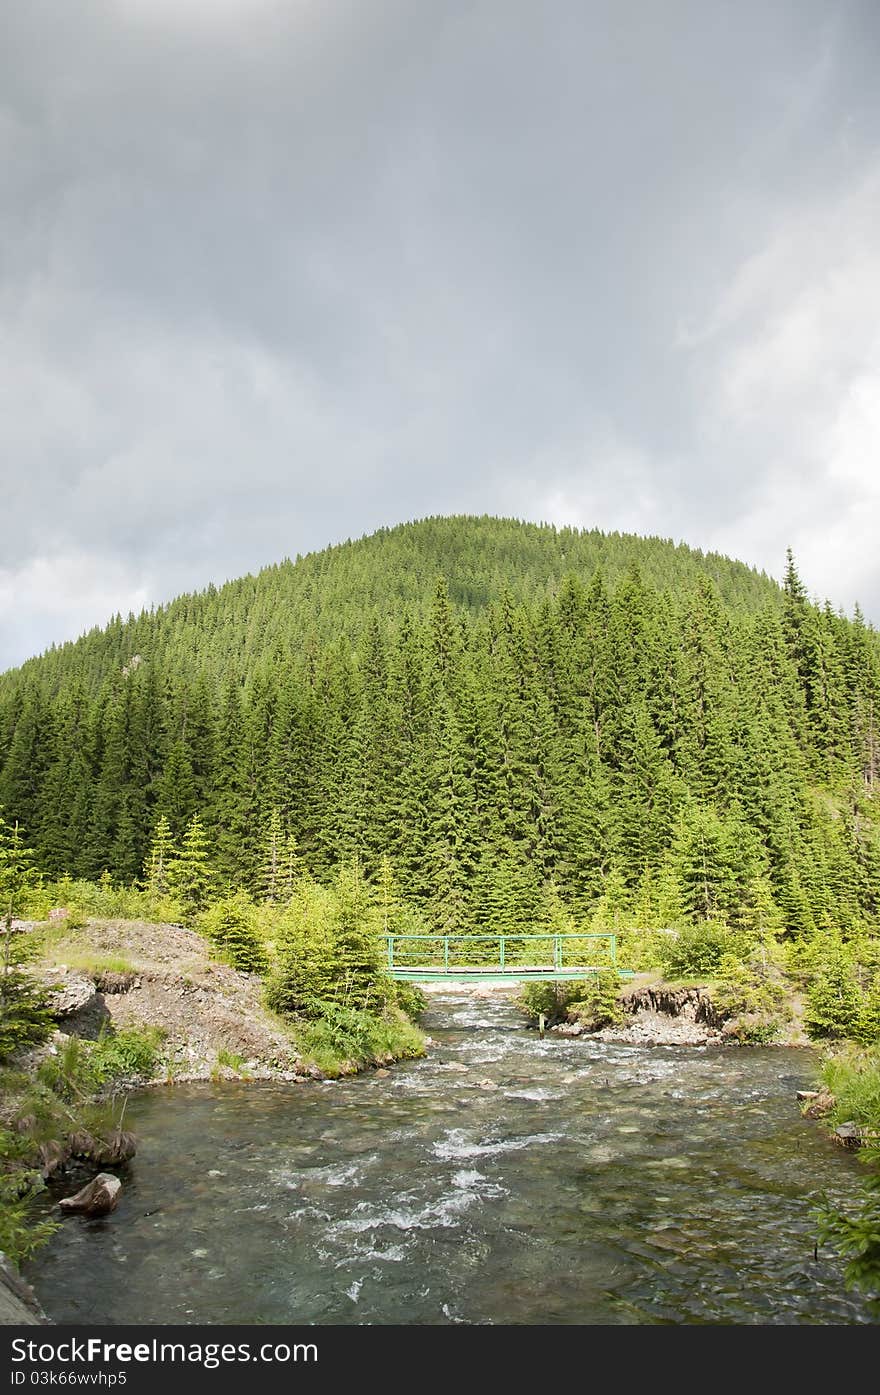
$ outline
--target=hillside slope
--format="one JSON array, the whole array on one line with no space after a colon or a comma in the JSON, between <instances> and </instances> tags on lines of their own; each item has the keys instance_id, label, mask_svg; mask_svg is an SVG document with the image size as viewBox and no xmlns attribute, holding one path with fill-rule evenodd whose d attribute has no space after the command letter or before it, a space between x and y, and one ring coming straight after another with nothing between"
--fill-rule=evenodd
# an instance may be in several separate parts
<instances>
[{"instance_id":1,"label":"hillside slope","mask_svg":"<svg viewBox=\"0 0 880 1395\"><path fill-rule=\"evenodd\" d=\"M779 600L779 588L770 579L739 562L662 539L524 523L511 520L462 516L429 519L388 529L273 566L215 588L180 597L169 604L92 631L80 640L59 646L0 679L0 692L32 678L55 689L76 675L92 693L107 676L123 667L136 655L174 671L202 669L214 677L232 667L245 676L272 649L359 635L373 618L385 625L407 610L417 617L428 613L437 577L444 577L452 606L473 614L508 594L516 601L535 602L555 594L566 574L590 577L598 567L612 584L634 563L651 586L682 591L702 576L711 578L724 602L734 609L751 612Z\"/></svg>"},{"instance_id":2,"label":"hillside slope","mask_svg":"<svg viewBox=\"0 0 880 1395\"><path fill-rule=\"evenodd\" d=\"M139 879L160 817L173 844L191 832L191 848L219 882L263 888L284 857L318 878L355 854L374 880L383 865L425 926L450 930L564 925L568 915L662 926L716 918L752 934L778 930L811 935L829 926L854 935L876 924L880 902L877 791L880 786L880 669L876 634L862 622L811 605L792 562L782 588L741 565L662 542L469 518L430 520L383 532L193 597L58 650L0 681L0 805L23 824L46 873Z\"/></svg>"}]
</instances>

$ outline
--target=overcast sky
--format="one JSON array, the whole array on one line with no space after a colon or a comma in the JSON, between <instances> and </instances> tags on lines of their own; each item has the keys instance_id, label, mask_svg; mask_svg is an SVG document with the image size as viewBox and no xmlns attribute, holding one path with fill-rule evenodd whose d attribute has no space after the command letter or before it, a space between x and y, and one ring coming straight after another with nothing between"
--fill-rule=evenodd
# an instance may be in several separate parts
<instances>
[{"instance_id":1,"label":"overcast sky","mask_svg":"<svg viewBox=\"0 0 880 1395\"><path fill-rule=\"evenodd\" d=\"M733 554L780 576L789 542L811 593L880 621L880 6L875 0L314 0L13 0L4 7L0 70L0 456L3 528L0 555L0 669L111 616L376 527L437 512L484 512L667 536Z\"/></svg>"}]
</instances>

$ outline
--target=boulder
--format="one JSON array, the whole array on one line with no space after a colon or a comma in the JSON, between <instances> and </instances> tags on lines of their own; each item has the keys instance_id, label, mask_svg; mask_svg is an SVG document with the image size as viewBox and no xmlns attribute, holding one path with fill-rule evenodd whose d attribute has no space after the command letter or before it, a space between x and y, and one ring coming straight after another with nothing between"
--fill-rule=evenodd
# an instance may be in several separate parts
<instances>
[{"instance_id":1,"label":"boulder","mask_svg":"<svg viewBox=\"0 0 880 1395\"><path fill-rule=\"evenodd\" d=\"M94 982L81 974L68 973L58 977L50 977L46 982L49 992L49 1011L54 1019L61 1020L76 1015L92 1004L97 995Z\"/></svg>"},{"instance_id":2,"label":"boulder","mask_svg":"<svg viewBox=\"0 0 880 1395\"><path fill-rule=\"evenodd\" d=\"M104 1216L116 1208L122 1184L119 1179L111 1174L102 1172L77 1193L59 1201L59 1208L66 1213L79 1213L92 1217Z\"/></svg>"}]
</instances>

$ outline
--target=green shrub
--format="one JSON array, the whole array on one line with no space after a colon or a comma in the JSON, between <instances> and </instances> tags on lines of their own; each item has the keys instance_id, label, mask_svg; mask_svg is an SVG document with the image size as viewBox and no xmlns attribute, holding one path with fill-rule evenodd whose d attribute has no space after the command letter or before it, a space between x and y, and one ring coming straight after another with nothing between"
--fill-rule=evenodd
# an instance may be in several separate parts
<instances>
[{"instance_id":1,"label":"green shrub","mask_svg":"<svg viewBox=\"0 0 880 1395\"><path fill-rule=\"evenodd\" d=\"M26 913L34 919L46 919L51 908L58 906L68 907L69 919L77 922L69 928L79 928L87 918L145 920L176 923L180 921L182 912L179 903L170 895L159 895L150 890L131 886L116 886L106 874L97 883L66 877L54 882L47 882L26 897Z\"/></svg>"},{"instance_id":2,"label":"green shrub","mask_svg":"<svg viewBox=\"0 0 880 1395\"><path fill-rule=\"evenodd\" d=\"M160 1047L165 1034L159 1028L124 1028L112 1035L102 1036L92 1047L89 1053L88 1064L90 1074L99 1085L118 1079L153 1078L159 1061Z\"/></svg>"},{"instance_id":3,"label":"green shrub","mask_svg":"<svg viewBox=\"0 0 880 1395\"><path fill-rule=\"evenodd\" d=\"M221 1048L218 1052L217 1059L217 1067L230 1069L239 1075L246 1075L245 1066L245 1059L241 1054L225 1048Z\"/></svg>"},{"instance_id":4,"label":"green shrub","mask_svg":"<svg viewBox=\"0 0 880 1395\"><path fill-rule=\"evenodd\" d=\"M0 1061L5 1061L16 1053L45 1041L52 1031L53 1023L47 1008L48 995L45 989L33 979L27 971L27 966L35 956L35 945L32 937L7 928L0 922Z\"/></svg>"},{"instance_id":5,"label":"green shrub","mask_svg":"<svg viewBox=\"0 0 880 1395\"><path fill-rule=\"evenodd\" d=\"M715 978L723 957L733 954L738 957L739 939L726 925L715 921L702 921L681 929L676 936L667 937L660 948L664 973L672 979Z\"/></svg>"},{"instance_id":6,"label":"green shrub","mask_svg":"<svg viewBox=\"0 0 880 1395\"><path fill-rule=\"evenodd\" d=\"M863 996L860 1008L858 1020L854 1035L856 1040L866 1046L880 1044L880 978L877 978L869 987Z\"/></svg>"},{"instance_id":7,"label":"green shrub","mask_svg":"<svg viewBox=\"0 0 880 1395\"><path fill-rule=\"evenodd\" d=\"M327 1074L337 1074L346 1063L358 1067L388 1060L419 1056L424 1048L424 1040L418 1029L399 1014L379 1016L330 1003L325 1005L323 1014L299 1025L296 1030L297 1042L302 1053L313 1060Z\"/></svg>"},{"instance_id":8,"label":"green shrub","mask_svg":"<svg viewBox=\"0 0 880 1395\"><path fill-rule=\"evenodd\" d=\"M417 985L406 981L395 981L394 986L394 998L397 1005L409 1020L416 1022L427 1007L427 997Z\"/></svg>"},{"instance_id":9,"label":"green shrub","mask_svg":"<svg viewBox=\"0 0 880 1395\"><path fill-rule=\"evenodd\" d=\"M587 983L583 980L558 982L551 980L528 981L522 986L518 1000L530 1020L537 1022L542 1015L548 1025L561 1020L570 1004L583 999L587 991Z\"/></svg>"},{"instance_id":10,"label":"green shrub","mask_svg":"<svg viewBox=\"0 0 880 1395\"><path fill-rule=\"evenodd\" d=\"M579 1021L591 1030L599 1030L605 1027L617 1025L625 1020L625 1012L620 1001L620 981L617 972L613 970L603 970L586 982L584 994L569 1005L567 1011L569 1018Z\"/></svg>"},{"instance_id":11,"label":"green shrub","mask_svg":"<svg viewBox=\"0 0 880 1395\"><path fill-rule=\"evenodd\" d=\"M818 1238L820 1242L830 1241L845 1260L844 1278L847 1288L862 1290L875 1307L880 1306L880 1162L874 1156L870 1160L871 1169L862 1186L860 1200L855 1210L845 1213L832 1206L825 1198L818 1212L819 1227Z\"/></svg>"},{"instance_id":12,"label":"green shrub","mask_svg":"<svg viewBox=\"0 0 880 1395\"><path fill-rule=\"evenodd\" d=\"M734 1017L744 1014L771 1013L780 1010L785 1000L785 992L782 986L770 978L763 966L744 963L733 955L725 954L719 962L717 971L718 979L712 991L713 1001L725 1016Z\"/></svg>"},{"instance_id":13,"label":"green shrub","mask_svg":"<svg viewBox=\"0 0 880 1395\"><path fill-rule=\"evenodd\" d=\"M835 1106L829 1119L835 1126L843 1122L852 1121L871 1130L880 1132L880 1048L860 1049L849 1046L825 1058L820 1073L822 1081L835 1099Z\"/></svg>"},{"instance_id":14,"label":"green shrub","mask_svg":"<svg viewBox=\"0 0 880 1395\"><path fill-rule=\"evenodd\" d=\"M862 1008L861 995L854 975L852 963L842 950L834 948L827 951L808 989L804 1023L808 1035L815 1039L842 1039L855 1037L859 1031Z\"/></svg>"},{"instance_id":15,"label":"green shrub","mask_svg":"<svg viewBox=\"0 0 880 1395\"><path fill-rule=\"evenodd\" d=\"M776 1015L755 1013L740 1015L725 1027L724 1035L744 1045L759 1045L768 1044L778 1039L783 1027L782 1019Z\"/></svg>"},{"instance_id":16,"label":"green shrub","mask_svg":"<svg viewBox=\"0 0 880 1395\"><path fill-rule=\"evenodd\" d=\"M46 1220L35 1222L32 1207L33 1199L42 1186L41 1178L22 1156L21 1139L7 1130L0 1130L0 1250L16 1265L23 1263L38 1248L48 1240L58 1227L57 1222Z\"/></svg>"},{"instance_id":17,"label":"green shrub","mask_svg":"<svg viewBox=\"0 0 880 1395\"><path fill-rule=\"evenodd\" d=\"M665 966L664 954L673 934L668 930L633 929L619 931L617 939L617 962L620 967L638 972L648 972Z\"/></svg>"},{"instance_id":18,"label":"green shrub","mask_svg":"<svg viewBox=\"0 0 880 1395\"><path fill-rule=\"evenodd\" d=\"M262 973L267 967L265 952L257 927L256 909L248 896L240 892L213 902L197 919L198 928L210 941L214 949L224 960L243 972Z\"/></svg>"},{"instance_id":19,"label":"green shrub","mask_svg":"<svg viewBox=\"0 0 880 1395\"><path fill-rule=\"evenodd\" d=\"M325 1016L324 1007L328 1002L356 1011L381 1012L385 1004L394 1000L394 988L383 969L376 909L371 905L369 889L356 863L339 867L333 885L325 888L303 877L278 918L275 936L275 960L266 989L266 1001L273 1010L291 1016L319 1018Z\"/></svg>"}]
</instances>

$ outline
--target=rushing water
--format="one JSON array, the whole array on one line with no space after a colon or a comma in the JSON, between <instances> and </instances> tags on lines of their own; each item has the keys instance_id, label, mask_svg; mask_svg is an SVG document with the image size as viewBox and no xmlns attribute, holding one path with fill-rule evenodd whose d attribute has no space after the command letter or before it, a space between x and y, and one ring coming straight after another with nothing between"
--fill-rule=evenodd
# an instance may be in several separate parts
<instances>
[{"instance_id":1,"label":"rushing water","mask_svg":"<svg viewBox=\"0 0 880 1395\"><path fill-rule=\"evenodd\" d=\"M814 1261L811 1207L821 1189L839 1201L854 1195L860 1167L799 1115L794 1091L810 1084L815 1065L808 1052L778 1049L652 1048L546 1037L527 1030L509 1000L436 996L424 1024L435 1040L426 1060L396 1067L391 1074L313 1086L245 1085L190 1086L144 1093L129 1104L127 1120L142 1140L117 1212L102 1221L70 1220L29 1271L49 1315L58 1322L423 1323L857 1323L871 1320L862 1302L842 1290L840 1267L829 1255Z\"/></svg>"}]
</instances>

